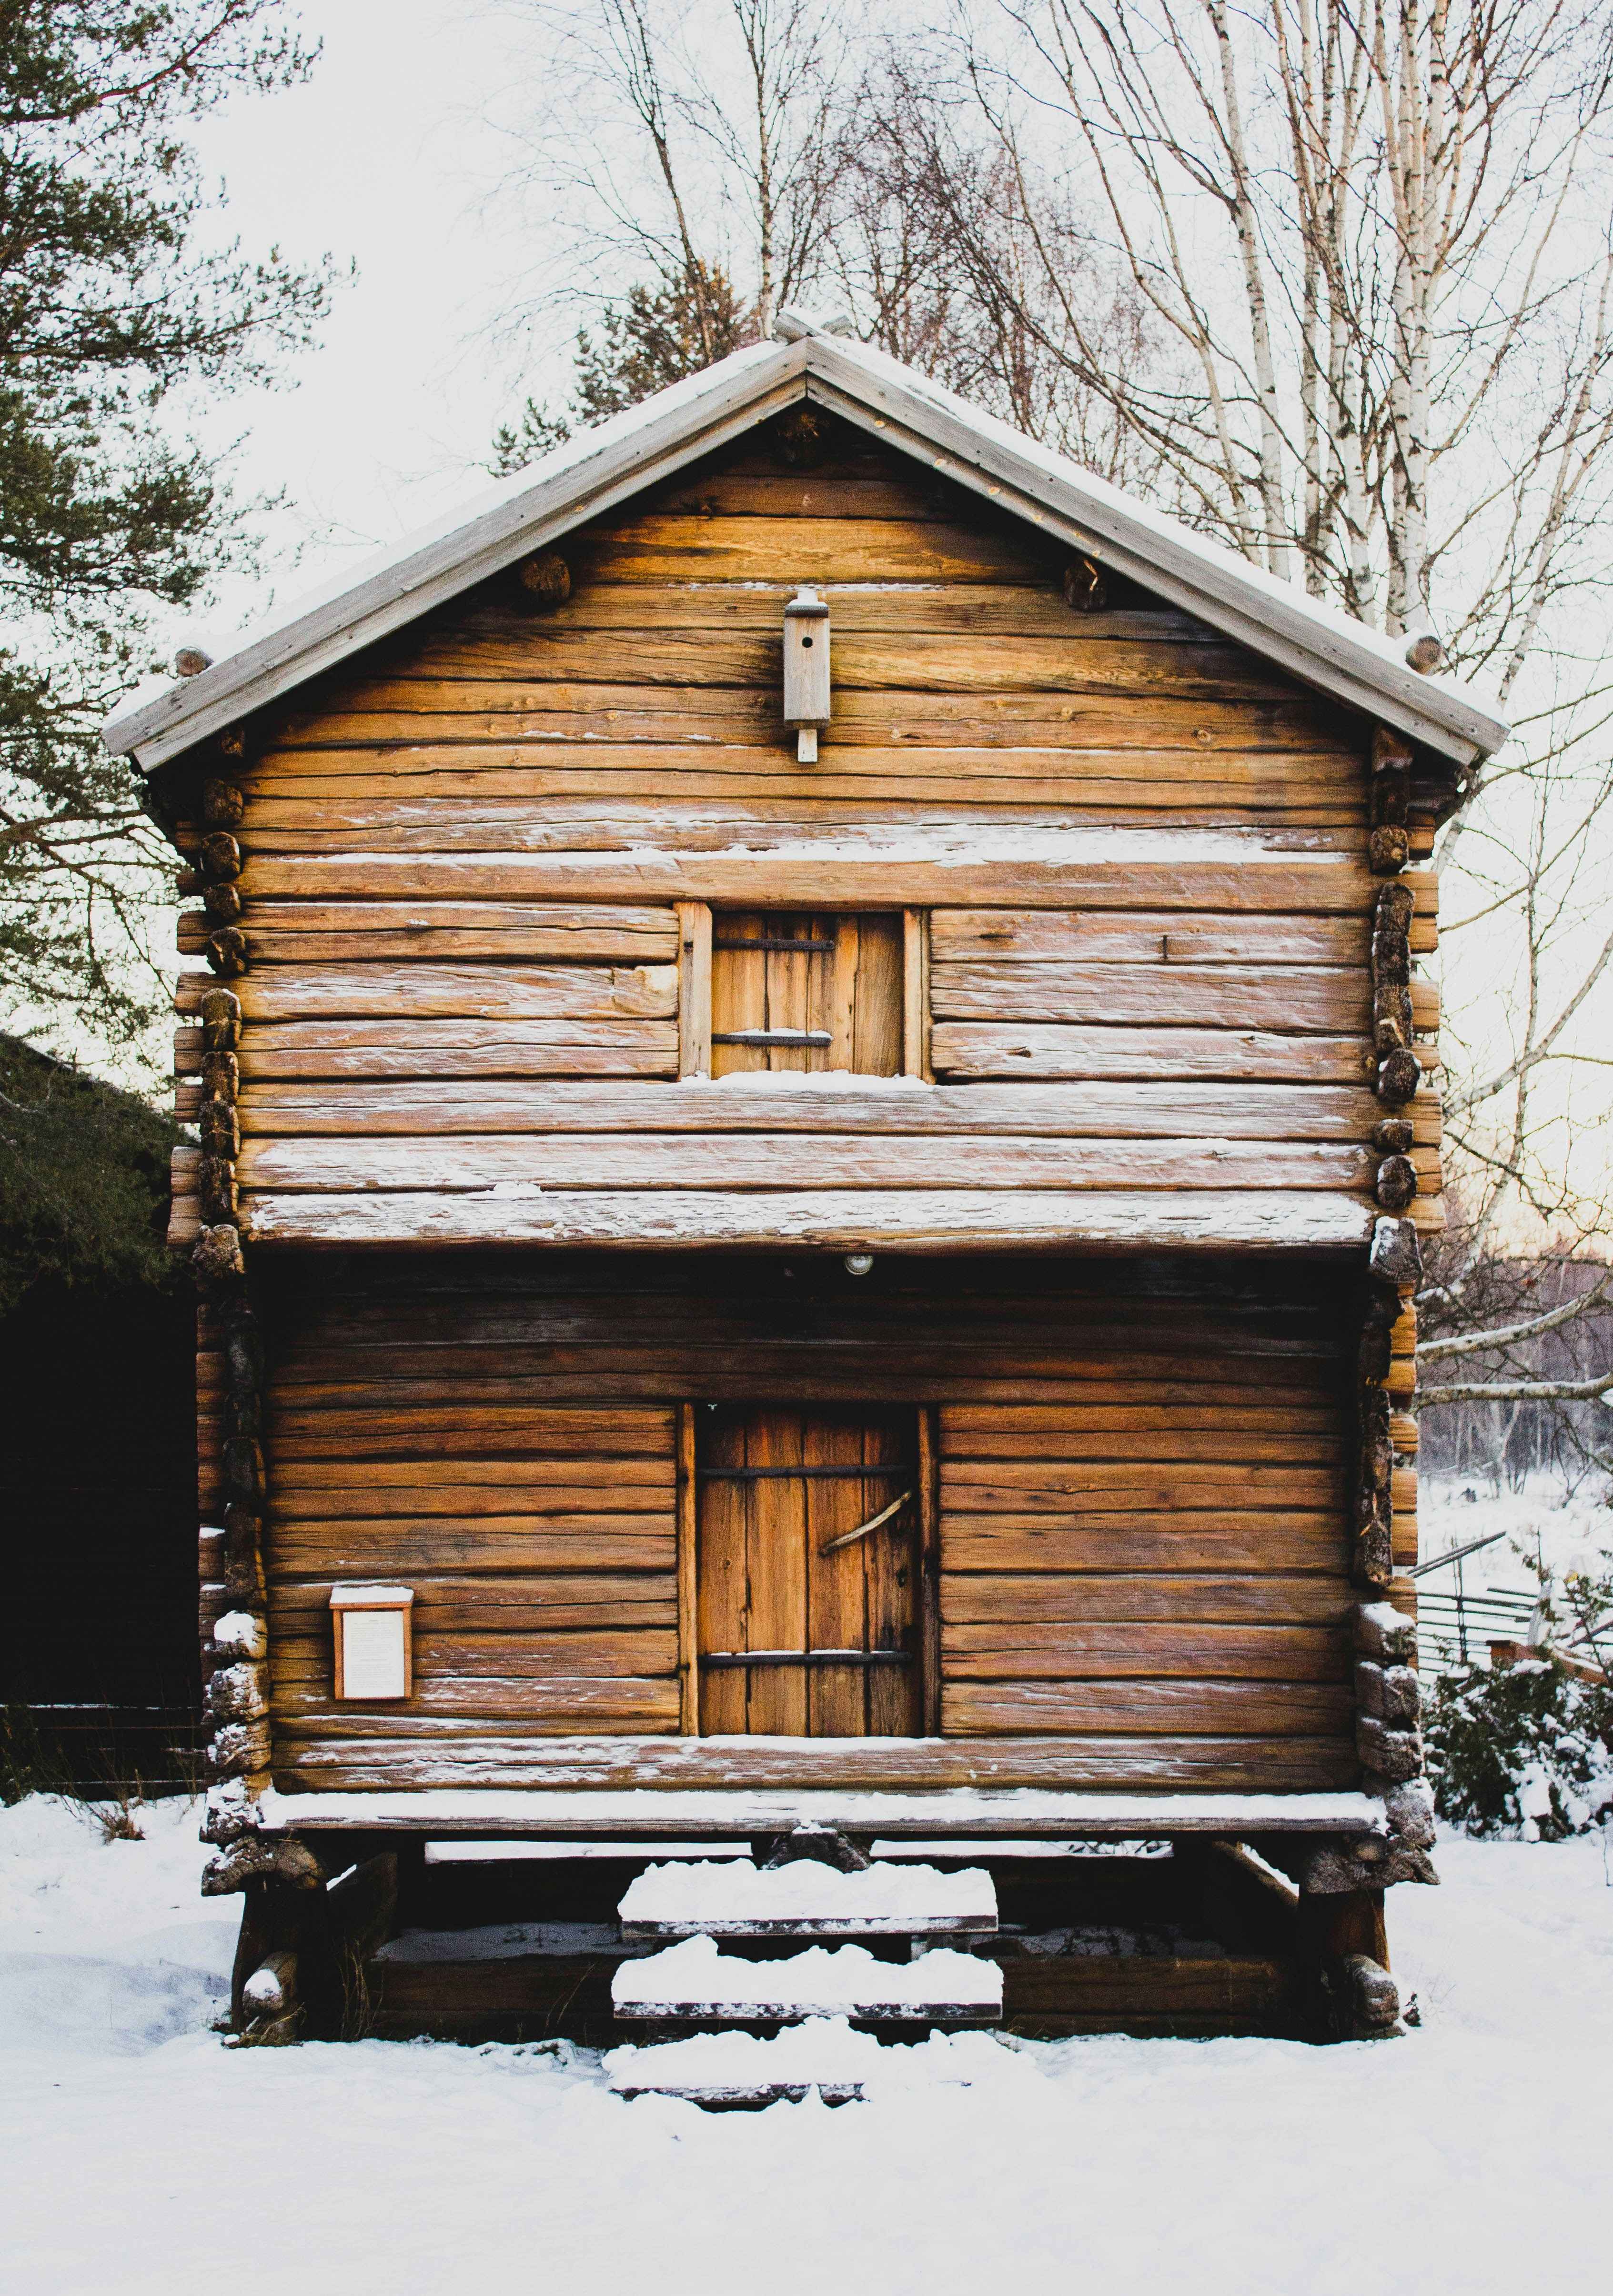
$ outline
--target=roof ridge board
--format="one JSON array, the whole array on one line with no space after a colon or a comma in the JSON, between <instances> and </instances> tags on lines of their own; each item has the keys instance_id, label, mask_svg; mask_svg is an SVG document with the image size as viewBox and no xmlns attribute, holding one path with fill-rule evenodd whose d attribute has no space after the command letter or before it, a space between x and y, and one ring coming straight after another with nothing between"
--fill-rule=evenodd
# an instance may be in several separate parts
<instances>
[{"instance_id":1,"label":"roof ridge board","mask_svg":"<svg viewBox=\"0 0 1613 2296\"><path fill-rule=\"evenodd\" d=\"M569 440L457 512L442 515L292 606L285 616L249 629L233 652L133 707L126 701L105 720L101 739L109 752L131 755L146 773L262 705L542 545L687 464L804 396L809 342L751 346Z\"/></svg>"},{"instance_id":2,"label":"roof ridge board","mask_svg":"<svg viewBox=\"0 0 1613 2296\"><path fill-rule=\"evenodd\" d=\"M1296 651L1307 658L1311 680L1337 693L1343 682L1356 689L1354 699L1461 763L1501 747L1511 731L1491 696L1464 681L1413 671L1385 636L1123 491L868 345L819 333L812 337L809 377L835 412L932 463L946 475L996 500L1008 486L1023 499L1002 505L1098 554L1246 644L1271 652L1272 637L1288 642L1278 658L1294 669ZM893 412L922 447L891 435ZM1049 503L1038 488L1064 496L1063 504Z\"/></svg>"}]
</instances>

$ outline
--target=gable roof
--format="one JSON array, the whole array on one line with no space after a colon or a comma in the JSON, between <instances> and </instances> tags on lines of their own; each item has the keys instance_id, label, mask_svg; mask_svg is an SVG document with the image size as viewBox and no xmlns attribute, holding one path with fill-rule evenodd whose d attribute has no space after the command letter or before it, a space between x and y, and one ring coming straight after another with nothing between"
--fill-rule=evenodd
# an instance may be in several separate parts
<instances>
[{"instance_id":1,"label":"gable roof","mask_svg":"<svg viewBox=\"0 0 1613 2296\"><path fill-rule=\"evenodd\" d=\"M803 398L820 403L941 473L1138 582L1330 696L1362 709L1460 766L1494 751L1510 731L1489 699L1462 683L1411 669L1395 644L1098 478L886 355L830 332L823 324L787 309L779 315L778 340L745 348L597 426L293 606L197 675L124 704L103 729L105 746L151 771L198 742Z\"/></svg>"}]
</instances>

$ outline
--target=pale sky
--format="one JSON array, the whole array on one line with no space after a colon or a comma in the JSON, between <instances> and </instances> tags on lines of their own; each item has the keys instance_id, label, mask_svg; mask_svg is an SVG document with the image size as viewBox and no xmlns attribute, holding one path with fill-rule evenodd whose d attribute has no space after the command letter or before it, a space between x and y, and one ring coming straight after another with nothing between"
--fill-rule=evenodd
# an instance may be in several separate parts
<instances>
[{"instance_id":1,"label":"pale sky","mask_svg":"<svg viewBox=\"0 0 1613 2296\"><path fill-rule=\"evenodd\" d=\"M280 94L240 99L209 120L194 139L205 173L226 184L223 225L253 255L277 244L288 257L357 262L357 282L339 291L319 345L288 369L292 388L235 397L203 416L201 431L210 443L243 442L231 466L243 491L284 492L287 509L269 527L268 586L231 580L195 625L227 636L273 591L283 597L313 586L488 480L476 466L519 394L513 363L492 357L483 333L531 252L481 197L503 156L480 116L509 70L510 26L474 0L310 0L300 20L325 52L309 84ZM550 381L564 388L569 330L557 317L547 347Z\"/></svg>"}]
</instances>

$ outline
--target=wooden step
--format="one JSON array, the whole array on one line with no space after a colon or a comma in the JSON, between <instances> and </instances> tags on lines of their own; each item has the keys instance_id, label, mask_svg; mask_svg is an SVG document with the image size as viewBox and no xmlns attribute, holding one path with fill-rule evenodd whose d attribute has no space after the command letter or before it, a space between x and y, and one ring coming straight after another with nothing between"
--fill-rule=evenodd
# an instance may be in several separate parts
<instances>
[{"instance_id":1,"label":"wooden step","mask_svg":"<svg viewBox=\"0 0 1613 2296\"><path fill-rule=\"evenodd\" d=\"M722 1951L712 1939L700 1934L640 1960L623 1962L612 1981L616 2018L644 2022L791 2023L813 2016L847 2016L863 2022L991 2023L1001 2017L1002 1972L995 1964L942 1948L908 1964L877 1960L861 1946L813 1947L788 1958L752 1962Z\"/></svg>"},{"instance_id":2,"label":"wooden step","mask_svg":"<svg viewBox=\"0 0 1613 2296\"><path fill-rule=\"evenodd\" d=\"M700 1935L736 1939L991 1936L997 1929L997 1893L990 1874L977 1867L948 1874L931 1866L880 1865L845 1874L815 1858L803 1857L778 1867L760 1868L751 1861L652 1866L631 1882L619 1904L622 1939L668 1940Z\"/></svg>"},{"instance_id":3,"label":"wooden step","mask_svg":"<svg viewBox=\"0 0 1613 2296\"><path fill-rule=\"evenodd\" d=\"M799 2102L814 2091L826 2104L861 2100L872 2087L914 2080L966 2087L984 2070L977 2052L998 2044L988 2037L937 2035L920 2045L883 2043L840 2018L812 2018L767 2038L736 2031L699 2035L671 2042L624 2046L607 2054L603 2063L612 2089L627 2099L646 2095L679 2098L709 2108L760 2107L779 2101Z\"/></svg>"}]
</instances>

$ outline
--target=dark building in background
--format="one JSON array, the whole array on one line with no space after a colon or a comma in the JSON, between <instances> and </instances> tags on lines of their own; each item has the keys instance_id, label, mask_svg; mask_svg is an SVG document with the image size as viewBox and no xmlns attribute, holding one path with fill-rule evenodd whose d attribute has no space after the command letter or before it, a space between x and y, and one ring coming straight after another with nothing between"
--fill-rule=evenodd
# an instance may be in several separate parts
<instances>
[{"instance_id":1,"label":"dark building in background","mask_svg":"<svg viewBox=\"0 0 1613 2296\"><path fill-rule=\"evenodd\" d=\"M195 1742L199 1684L193 1620L196 1538L193 1301L188 1279L160 1247L174 1126L136 1097L67 1068L12 1038L0 1037L0 1563L5 1595L0 1604L0 1792L53 1784L97 1792L171 1782L185 1774Z\"/></svg>"}]
</instances>

